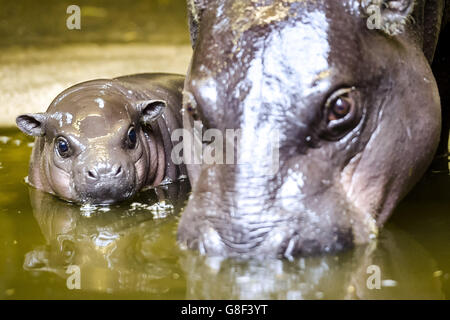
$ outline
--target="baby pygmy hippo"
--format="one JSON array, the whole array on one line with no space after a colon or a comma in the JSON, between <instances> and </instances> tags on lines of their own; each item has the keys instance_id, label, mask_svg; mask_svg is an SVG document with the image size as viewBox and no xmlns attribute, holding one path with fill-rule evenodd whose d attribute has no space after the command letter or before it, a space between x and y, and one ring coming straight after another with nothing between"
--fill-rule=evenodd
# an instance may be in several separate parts
<instances>
[{"instance_id":1,"label":"baby pygmy hippo","mask_svg":"<svg viewBox=\"0 0 450 320\"><path fill-rule=\"evenodd\" d=\"M164 180L175 180L186 173L184 166L175 166L170 157L172 151L171 132L181 126L182 89L184 80L183 76L171 74L138 74L111 79L101 79L84 82L68 88L55 98L45 113L26 114L16 117L17 127L26 134L37 137L32 152L28 179L30 184L36 188L58 196L68 201L93 204L108 204L128 199L145 187L157 186Z\"/></svg>"}]
</instances>

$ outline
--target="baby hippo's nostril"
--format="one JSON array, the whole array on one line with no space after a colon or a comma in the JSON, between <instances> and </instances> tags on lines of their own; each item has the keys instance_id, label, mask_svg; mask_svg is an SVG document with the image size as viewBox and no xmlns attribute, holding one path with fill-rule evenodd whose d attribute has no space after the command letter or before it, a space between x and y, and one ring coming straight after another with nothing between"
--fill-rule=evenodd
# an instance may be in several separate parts
<instances>
[{"instance_id":1,"label":"baby hippo's nostril","mask_svg":"<svg viewBox=\"0 0 450 320\"><path fill-rule=\"evenodd\" d=\"M98 173L94 168L93 170L89 170L88 172L88 176L90 180L98 180Z\"/></svg>"},{"instance_id":2,"label":"baby hippo's nostril","mask_svg":"<svg viewBox=\"0 0 450 320\"><path fill-rule=\"evenodd\" d=\"M91 169L86 172L86 179L91 182L96 182L100 180L105 181L118 178L121 178L124 173L124 171L122 165L116 164L117 165L109 166L97 166Z\"/></svg>"},{"instance_id":3,"label":"baby hippo's nostril","mask_svg":"<svg viewBox=\"0 0 450 320\"><path fill-rule=\"evenodd\" d=\"M116 177L121 175L122 171L122 167L120 164L115 170L115 175Z\"/></svg>"}]
</instances>

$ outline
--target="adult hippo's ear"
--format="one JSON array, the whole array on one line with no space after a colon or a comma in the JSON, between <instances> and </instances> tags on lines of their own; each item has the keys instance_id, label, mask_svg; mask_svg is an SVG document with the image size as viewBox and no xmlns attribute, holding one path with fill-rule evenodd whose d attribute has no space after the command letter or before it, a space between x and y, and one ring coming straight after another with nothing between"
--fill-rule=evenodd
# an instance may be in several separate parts
<instances>
[{"instance_id":1,"label":"adult hippo's ear","mask_svg":"<svg viewBox=\"0 0 450 320\"><path fill-rule=\"evenodd\" d=\"M205 5L206 0L187 0L188 8L188 16L190 35L191 43L192 47L194 47L196 43L199 31L199 27L200 23L201 15L206 5L206 3Z\"/></svg>"},{"instance_id":2,"label":"adult hippo's ear","mask_svg":"<svg viewBox=\"0 0 450 320\"><path fill-rule=\"evenodd\" d=\"M155 121L160 117L162 116L167 105L165 101L161 100L150 100L146 101L142 101L138 103L138 109L141 113L141 122L145 124L149 124Z\"/></svg>"},{"instance_id":3,"label":"adult hippo's ear","mask_svg":"<svg viewBox=\"0 0 450 320\"><path fill-rule=\"evenodd\" d=\"M34 114L25 114L21 115L16 118L16 123L19 129L26 134L32 136L40 137L45 135L45 127L48 117L47 113L36 113Z\"/></svg>"},{"instance_id":4,"label":"adult hippo's ear","mask_svg":"<svg viewBox=\"0 0 450 320\"><path fill-rule=\"evenodd\" d=\"M404 30L407 22L413 19L412 15L414 10L415 0L363 0L362 5L366 14L368 15L367 22L367 27L370 29L378 29L383 31L387 34L392 36L394 35L401 34Z\"/></svg>"}]
</instances>

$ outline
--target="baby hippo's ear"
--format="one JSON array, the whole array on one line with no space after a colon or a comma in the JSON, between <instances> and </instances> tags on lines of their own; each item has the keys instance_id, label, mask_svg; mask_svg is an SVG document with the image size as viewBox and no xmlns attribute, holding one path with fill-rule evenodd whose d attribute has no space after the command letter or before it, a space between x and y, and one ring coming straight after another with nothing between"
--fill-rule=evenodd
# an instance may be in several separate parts
<instances>
[{"instance_id":1,"label":"baby hippo's ear","mask_svg":"<svg viewBox=\"0 0 450 320\"><path fill-rule=\"evenodd\" d=\"M142 101L138 103L139 109L141 113L141 122L145 124L149 124L152 122L156 121L163 113L167 105L165 101L161 100L150 100L146 101Z\"/></svg>"},{"instance_id":2,"label":"baby hippo's ear","mask_svg":"<svg viewBox=\"0 0 450 320\"><path fill-rule=\"evenodd\" d=\"M45 135L45 125L49 116L45 113L36 113L34 114L25 114L21 115L16 118L16 123L19 129L23 132L28 135L37 137Z\"/></svg>"}]
</instances>

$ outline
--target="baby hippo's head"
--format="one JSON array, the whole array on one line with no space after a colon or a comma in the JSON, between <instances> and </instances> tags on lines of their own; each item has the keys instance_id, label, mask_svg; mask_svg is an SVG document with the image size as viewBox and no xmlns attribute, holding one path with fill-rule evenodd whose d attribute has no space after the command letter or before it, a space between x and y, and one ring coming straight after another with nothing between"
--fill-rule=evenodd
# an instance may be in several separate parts
<instances>
[{"instance_id":1,"label":"baby hippo's head","mask_svg":"<svg viewBox=\"0 0 450 320\"><path fill-rule=\"evenodd\" d=\"M66 90L56 97L45 113L19 115L16 121L20 130L29 135L37 137L30 164L29 181L34 187L56 195L66 200L79 203L106 204L128 199L145 186L159 183L163 177L165 159L158 127L156 121L164 111L166 104L163 100L152 100L147 96L124 87L117 80L97 80L79 84Z\"/></svg>"}]
</instances>

